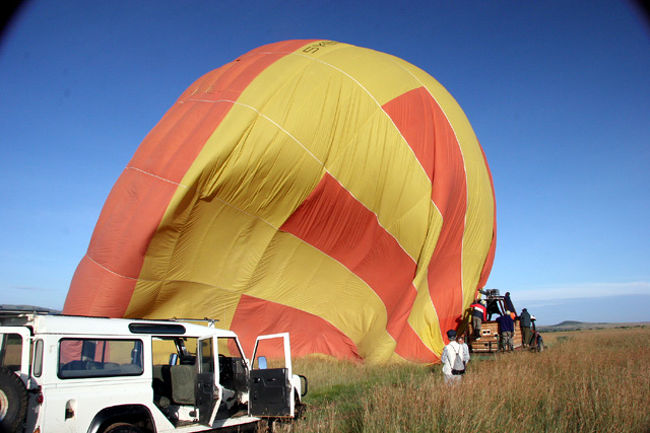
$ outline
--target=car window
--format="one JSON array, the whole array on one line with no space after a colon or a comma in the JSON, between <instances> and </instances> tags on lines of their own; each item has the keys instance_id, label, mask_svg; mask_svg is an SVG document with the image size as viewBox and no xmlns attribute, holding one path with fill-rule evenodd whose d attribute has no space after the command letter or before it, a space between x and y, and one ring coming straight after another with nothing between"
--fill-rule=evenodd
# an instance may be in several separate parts
<instances>
[{"instance_id":1,"label":"car window","mask_svg":"<svg viewBox=\"0 0 650 433\"><path fill-rule=\"evenodd\" d=\"M214 373L214 357L213 342L211 338L200 340L200 357L201 361L200 368L200 372L205 373Z\"/></svg>"},{"instance_id":2,"label":"car window","mask_svg":"<svg viewBox=\"0 0 650 433\"><path fill-rule=\"evenodd\" d=\"M273 338L269 339L262 339L258 341L258 343L253 361L253 368L258 369L264 367L260 365L260 358L264 358L263 363L267 363L267 368L287 368L284 355L284 343L282 338Z\"/></svg>"},{"instance_id":3,"label":"car window","mask_svg":"<svg viewBox=\"0 0 650 433\"><path fill-rule=\"evenodd\" d=\"M194 365L197 353L197 338L191 337L165 337L153 336L151 340L152 344L152 357L153 365Z\"/></svg>"},{"instance_id":4,"label":"car window","mask_svg":"<svg viewBox=\"0 0 650 433\"><path fill-rule=\"evenodd\" d=\"M20 370L22 357L22 337L18 334L3 334L0 349L0 366L8 368L13 371L17 371Z\"/></svg>"},{"instance_id":5,"label":"car window","mask_svg":"<svg viewBox=\"0 0 650 433\"><path fill-rule=\"evenodd\" d=\"M220 356L223 356L243 359L244 357L237 343L235 338L231 337L218 337L218 352Z\"/></svg>"},{"instance_id":6,"label":"car window","mask_svg":"<svg viewBox=\"0 0 650 433\"><path fill-rule=\"evenodd\" d=\"M42 373L43 353L43 344L44 346L43 340L39 339L34 343L34 350L32 356L33 361L32 362L32 372L35 377L40 377Z\"/></svg>"},{"instance_id":7,"label":"car window","mask_svg":"<svg viewBox=\"0 0 650 433\"><path fill-rule=\"evenodd\" d=\"M143 344L141 340L75 339L61 339L59 347L59 357L58 376L63 379L74 378L141 375L143 371L142 350Z\"/></svg>"}]
</instances>

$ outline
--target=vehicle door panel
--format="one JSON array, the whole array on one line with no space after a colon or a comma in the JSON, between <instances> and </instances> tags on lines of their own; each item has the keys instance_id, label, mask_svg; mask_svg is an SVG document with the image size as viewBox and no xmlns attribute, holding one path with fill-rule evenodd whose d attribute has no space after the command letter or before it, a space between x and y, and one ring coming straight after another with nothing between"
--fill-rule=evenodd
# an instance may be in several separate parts
<instances>
[{"instance_id":1,"label":"vehicle door panel","mask_svg":"<svg viewBox=\"0 0 650 433\"><path fill-rule=\"evenodd\" d=\"M221 397L220 389L218 385L218 376L215 352L216 343L213 337L205 337L198 340L198 368L195 397L196 395L196 405L199 410L199 421L202 425L211 426L215 420Z\"/></svg>"},{"instance_id":2,"label":"vehicle door panel","mask_svg":"<svg viewBox=\"0 0 650 433\"><path fill-rule=\"evenodd\" d=\"M250 377L250 392L249 411L252 416L277 417L293 417L294 405L290 380L292 376L290 346L288 333L282 333L257 337L252 359ZM271 360L271 368L265 367L267 355Z\"/></svg>"}]
</instances>

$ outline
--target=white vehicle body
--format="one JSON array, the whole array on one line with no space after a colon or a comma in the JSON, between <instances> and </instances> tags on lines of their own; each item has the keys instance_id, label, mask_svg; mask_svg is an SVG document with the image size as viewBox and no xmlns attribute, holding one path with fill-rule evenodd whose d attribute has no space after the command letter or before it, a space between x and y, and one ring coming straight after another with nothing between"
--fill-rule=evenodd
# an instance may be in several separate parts
<instances>
[{"instance_id":1,"label":"white vehicle body","mask_svg":"<svg viewBox=\"0 0 650 433\"><path fill-rule=\"evenodd\" d=\"M294 418L301 404L303 377L292 374L289 333L259 337L251 361L246 358L236 334L231 331L182 321L95 318L31 313L9 314L0 312L0 349L1 385L11 381L10 369L23 383L28 402L18 416L23 418L19 425L11 419L16 399L14 390L0 389L0 422L3 428L19 432L76 432L83 433L134 432L195 432L255 422L261 417L278 418ZM271 341L284 353L280 357L275 349L274 363L279 368L266 368L266 357L257 347Z\"/></svg>"}]
</instances>

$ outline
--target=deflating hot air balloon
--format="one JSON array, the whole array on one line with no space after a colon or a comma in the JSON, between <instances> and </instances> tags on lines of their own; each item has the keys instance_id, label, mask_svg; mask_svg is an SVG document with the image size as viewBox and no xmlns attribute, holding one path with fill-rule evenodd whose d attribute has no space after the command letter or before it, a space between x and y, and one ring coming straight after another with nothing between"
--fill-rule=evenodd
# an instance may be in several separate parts
<instances>
[{"instance_id":1,"label":"deflating hot air balloon","mask_svg":"<svg viewBox=\"0 0 650 433\"><path fill-rule=\"evenodd\" d=\"M459 105L435 79L409 63L391 55L338 42L318 40L292 40L262 46L205 75L190 86L146 137L112 189L99 218L87 252L75 272L64 307L64 313L121 317L158 318L219 318L219 326L236 331L249 348L256 335L289 331L294 355L318 353L338 358L382 362L401 360L436 362L445 344L445 330L458 327L463 313L488 278L495 250L495 204L490 172L478 140Z\"/></svg>"}]
</instances>

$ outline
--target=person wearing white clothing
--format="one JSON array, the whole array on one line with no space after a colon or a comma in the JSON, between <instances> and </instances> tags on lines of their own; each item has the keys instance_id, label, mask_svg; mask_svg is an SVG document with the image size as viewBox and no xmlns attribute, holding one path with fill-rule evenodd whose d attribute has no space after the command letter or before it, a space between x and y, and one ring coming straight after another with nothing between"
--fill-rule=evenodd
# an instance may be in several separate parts
<instances>
[{"instance_id":1,"label":"person wearing white clothing","mask_svg":"<svg viewBox=\"0 0 650 433\"><path fill-rule=\"evenodd\" d=\"M469 361L470 357L469 348L467 344L466 344L463 336L458 336L457 338L457 342L462 346L463 350L463 361L465 365L466 366Z\"/></svg>"},{"instance_id":2,"label":"person wearing white clothing","mask_svg":"<svg viewBox=\"0 0 650 433\"><path fill-rule=\"evenodd\" d=\"M466 345L459 344L456 340L457 335L455 330L446 331L449 342L444 348L441 356L442 370L446 383L451 383L460 381L465 371L465 364L470 360L469 350L466 350Z\"/></svg>"}]
</instances>

